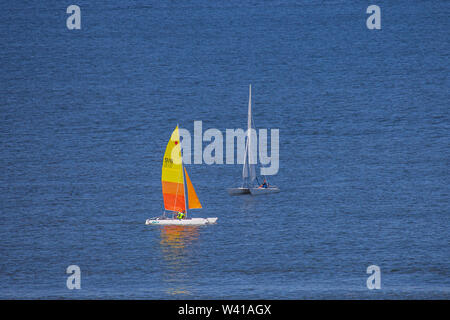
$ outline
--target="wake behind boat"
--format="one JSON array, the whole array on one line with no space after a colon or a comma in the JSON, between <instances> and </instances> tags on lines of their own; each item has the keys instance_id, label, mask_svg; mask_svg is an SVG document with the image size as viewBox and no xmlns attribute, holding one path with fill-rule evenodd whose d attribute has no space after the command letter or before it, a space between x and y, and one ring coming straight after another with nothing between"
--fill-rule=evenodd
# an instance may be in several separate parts
<instances>
[{"instance_id":1,"label":"wake behind boat","mask_svg":"<svg viewBox=\"0 0 450 320\"><path fill-rule=\"evenodd\" d=\"M162 172L162 189L165 209L162 216L153 218L147 219L145 225L203 225L216 223L218 217L210 218L192 218L188 217L188 209L201 209L202 207L191 181L186 170L183 165L180 142L179 129L177 125L172 134L165 151Z\"/></svg>"},{"instance_id":2,"label":"wake behind boat","mask_svg":"<svg viewBox=\"0 0 450 320\"><path fill-rule=\"evenodd\" d=\"M251 134L252 124L252 113L251 90L251 84L249 87L248 118L248 127L246 140L245 151L244 163L242 173L242 183L241 187L235 188L228 188L227 191L231 196L249 194L254 195L260 195L280 192L280 189L275 186L271 185L270 186L265 176L263 183L258 186L252 187L256 180L259 184L258 180L256 176L256 164L251 163L251 159L253 159L252 138Z\"/></svg>"}]
</instances>

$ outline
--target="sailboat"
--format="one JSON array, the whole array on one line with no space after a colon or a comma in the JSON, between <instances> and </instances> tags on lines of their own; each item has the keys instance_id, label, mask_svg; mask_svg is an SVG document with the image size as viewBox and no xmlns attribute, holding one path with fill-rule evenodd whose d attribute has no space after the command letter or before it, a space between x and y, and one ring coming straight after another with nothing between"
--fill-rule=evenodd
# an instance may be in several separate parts
<instances>
[{"instance_id":1,"label":"sailboat","mask_svg":"<svg viewBox=\"0 0 450 320\"><path fill-rule=\"evenodd\" d=\"M242 175L242 183L241 187L235 188L228 188L227 190L230 195L240 195L244 194L259 195L280 192L279 188L268 183L266 178L264 176L264 183L259 186L255 187L251 187L255 180L259 183L256 175L256 165L252 163L250 159L253 159L252 138L251 134L252 124L252 112L251 89L251 84L249 88L248 117L247 126L248 127L246 141L244 162L243 166Z\"/></svg>"},{"instance_id":2,"label":"sailboat","mask_svg":"<svg viewBox=\"0 0 450 320\"><path fill-rule=\"evenodd\" d=\"M188 209L201 209L202 206L198 198L192 183L186 170L183 165L180 141L179 129L177 125L170 138L165 151L162 169L162 190L164 201L164 209L163 216L147 219L145 225L203 225L216 223L218 217L210 218L190 218L188 215Z\"/></svg>"}]
</instances>

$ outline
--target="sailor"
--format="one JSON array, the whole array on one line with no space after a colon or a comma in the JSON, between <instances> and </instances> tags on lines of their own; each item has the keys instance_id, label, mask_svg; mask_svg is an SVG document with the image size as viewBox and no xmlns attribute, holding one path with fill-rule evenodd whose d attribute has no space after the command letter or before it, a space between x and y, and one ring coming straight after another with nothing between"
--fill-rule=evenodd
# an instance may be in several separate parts
<instances>
[{"instance_id":1,"label":"sailor","mask_svg":"<svg viewBox=\"0 0 450 320\"><path fill-rule=\"evenodd\" d=\"M263 184L259 187L266 188L268 187L268 185L265 178L264 179Z\"/></svg>"},{"instance_id":2,"label":"sailor","mask_svg":"<svg viewBox=\"0 0 450 320\"><path fill-rule=\"evenodd\" d=\"M182 212L178 212L177 219L181 220L182 219L184 218L185 214Z\"/></svg>"}]
</instances>

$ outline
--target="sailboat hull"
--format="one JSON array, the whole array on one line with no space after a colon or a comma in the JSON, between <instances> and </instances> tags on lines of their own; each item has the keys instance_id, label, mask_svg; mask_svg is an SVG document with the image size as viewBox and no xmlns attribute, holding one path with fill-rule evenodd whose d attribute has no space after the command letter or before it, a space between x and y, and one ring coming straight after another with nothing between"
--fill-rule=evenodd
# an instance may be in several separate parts
<instances>
[{"instance_id":1,"label":"sailboat hull","mask_svg":"<svg viewBox=\"0 0 450 320\"><path fill-rule=\"evenodd\" d=\"M250 194L250 192L249 188L228 188L227 191L229 194L230 195L235 195Z\"/></svg>"},{"instance_id":2,"label":"sailboat hull","mask_svg":"<svg viewBox=\"0 0 450 320\"><path fill-rule=\"evenodd\" d=\"M215 218L199 218L177 219L172 219L168 218L164 219L160 218L152 219L147 219L145 223L147 225L202 225L215 224L218 218L214 217Z\"/></svg>"},{"instance_id":3,"label":"sailboat hull","mask_svg":"<svg viewBox=\"0 0 450 320\"><path fill-rule=\"evenodd\" d=\"M277 193L281 191L280 190L278 187L274 186L271 186L267 188L250 188L249 190L252 195L261 195L273 193Z\"/></svg>"}]
</instances>

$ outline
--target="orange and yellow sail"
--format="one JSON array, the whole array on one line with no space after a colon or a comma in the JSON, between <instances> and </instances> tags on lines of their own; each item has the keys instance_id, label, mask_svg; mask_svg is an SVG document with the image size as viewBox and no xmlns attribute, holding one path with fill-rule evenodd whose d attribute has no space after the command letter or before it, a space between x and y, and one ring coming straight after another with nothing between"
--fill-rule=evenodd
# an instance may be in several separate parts
<instances>
[{"instance_id":1,"label":"orange and yellow sail","mask_svg":"<svg viewBox=\"0 0 450 320\"><path fill-rule=\"evenodd\" d=\"M184 168L185 172L186 179L187 185L188 201L188 205L189 209L198 209L202 208L201 204L196 194L195 190L193 186L186 170Z\"/></svg>"},{"instance_id":2,"label":"orange and yellow sail","mask_svg":"<svg viewBox=\"0 0 450 320\"><path fill-rule=\"evenodd\" d=\"M162 189L165 209L171 211L186 211L186 202L184 188L183 168L179 132L178 125L173 132L167 145L163 160L162 175ZM189 209L202 208L186 170L185 173L186 174Z\"/></svg>"}]
</instances>

